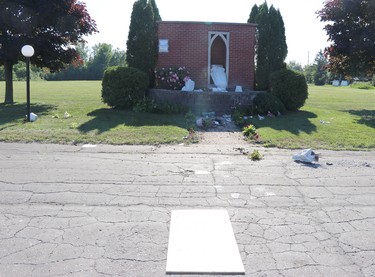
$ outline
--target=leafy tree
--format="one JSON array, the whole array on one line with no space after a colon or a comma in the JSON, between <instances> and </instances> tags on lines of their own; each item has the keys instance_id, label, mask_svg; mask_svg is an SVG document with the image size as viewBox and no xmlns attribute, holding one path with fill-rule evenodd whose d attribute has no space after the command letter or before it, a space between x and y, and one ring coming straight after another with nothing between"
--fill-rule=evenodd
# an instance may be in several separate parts
<instances>
[{"instance_id":1,"label":"leafy tree","mask_svg":"<svg viewBox=\"0 0 375 277\"><path fill-rule=\"evenodd\" d=\"M101 44L98 44L93 47L94 53L92 60L89 61L87 66L88 68L89 73L94 80L101 80L103 76L105 70L108 66L112 55L112 45L104 43L99 43Z\"/></svg>"},{"instance_id":2,"label":"leafy tree","mask_svg":"<svg viewBox=\"0 0 375 277\"><path fill-rule=\"evenodd\" d=\"M87 11L85 4L77 0L40 0L36 1L16 0L0 0L1 11L0 18L0 65L4 65L6 84L5 103L13 103L12 67L23 58L20 51L23 45L28 44L33 46L35 50L35 54L31 59L32 63L40 67L47 67L53 71L57 71L73 61L79 61L79 56L76 50L72 45L84 41L83 36L97 32L95 21L93 21Z\"/></svg>"},{"instance_id":3,"label":"leafy tree","mask_svg":"<svg viewBox=\"0 0 375 277\"><path fill-rule=\"evenodd\" d=\"M287 68L295 71L302 72L303 72L303 69L300 63L298 63L295 61L289 61L288 65L287 63Z\"/></svg>"},{"instance_id":4,"label":"leafy tree","mask_svg":"<svg viewBox=\"0 0 375 277\"><path fill-rule=\"evenodd\" d=\"M258 24L256 54L256 85L259 90L269 90L270 77L271 73L285 68L286 66L284 62L287 55L287 47L285 33L285 26L280 11L275 9L272 4L270 9L265 1L261 6L254 5L249 16L248 23L254 23Z\"/></svg>"},{"instance_id":5,"label":"leafy tree","mask_svg":"<svg viewBox=\"0 0 375 277\"><path fill-rule=\"evenodd\" d=\"M326 71L327 64L327 60L325 57L323 52L321 50L316 56L314 63L313 79L315 85L324 85L327 83L328 79L327 70Z\"/></svg>"},{"instance_id":6,"label":"leafy tree","mask_svg":"<svg viewBox=\"0 0 375 277\"><path fill-rule=\"evenodd\" d=\"M134 3L131 18L127 43L126 61L128 66L131 67L137 68L143 71L153 80L154 70L156 65L157 49L157 32L156 21L161 19L154 1L139 0Z\"/></svg>"},{"instance_id":7,"label":"leafy tree","mask_svg":"<svg viewBox=\"0 0 375 277\"><path fill-rule=\"evenodd\" d=\"M308 65L307 65L303 68L303 72L305 76L307 83L312 84L313 82L313 74L315 71L315 66L310 64Z\"/></svg>"},{"instance_id":8,"label":"leafy tree","mask_svg":"<svg viewBox=\"0 0 375 277\"><path fill-rule=\"evenodd\" d=\"M125 66L125 52L118 49L113 49L112 45L104 43L94 45L91 49L83 44L76 48L79 54L83 59L83 63L77 66L73 64L67 68L59 72L48 74L46 77L47 80L101 80L103 76L105 69L112 66Z\"/></svg>"},{"instance_id":9,"label":"leafy tree","mask_svg":"<svg viewBox=\"0 0 375 277\"><path fill-rule=\"evenodd\" d=\"M332 42L330 46L325 49L325 53L328 58L329 64L329 70L340 75L353 75L366 73L370 76L375 73L375 0L326 0L323 9L317 12L318 16L322 22L327 22L324 28L326 31L330 41Z\"/></svg>"}]
</instances>

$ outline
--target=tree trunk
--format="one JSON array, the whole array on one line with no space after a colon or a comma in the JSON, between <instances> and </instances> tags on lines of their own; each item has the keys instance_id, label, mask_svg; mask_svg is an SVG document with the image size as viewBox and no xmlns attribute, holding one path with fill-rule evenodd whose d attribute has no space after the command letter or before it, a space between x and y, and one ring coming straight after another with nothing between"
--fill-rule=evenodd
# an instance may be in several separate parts
<instances>
[{"instance_id":1,"label":"tree trunk","mask_svg":"<svg viewBox=\"0 0 375 277\"><path fill-rule=\"evenodd\" d=\"M13 96L13 63L9 62L5 62L4 64L5 78L6 83L5 88L5 99L4 103L7 104L12 104L14 103Z\"/></svg>"}]
</instances>

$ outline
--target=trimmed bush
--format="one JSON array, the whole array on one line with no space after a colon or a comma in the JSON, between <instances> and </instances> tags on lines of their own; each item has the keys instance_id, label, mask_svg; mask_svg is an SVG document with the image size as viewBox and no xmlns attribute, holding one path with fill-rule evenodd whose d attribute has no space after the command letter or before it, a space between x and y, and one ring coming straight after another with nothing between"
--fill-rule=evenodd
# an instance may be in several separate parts
<instances>
[{"instance_id":1,"label":"trimmed bush","mask_svg":"<svg viewBox=\"0 0 375 277\"><path fill-rule=\"evenodd\" d=\"M256 96L253 102L257 113L260 114L266 114L270 112L275 115L279 113L283 113L287 110L286 109L284 105L277 96L267 92L268 93L261 93Z\"/></svg>"},{"instance_id":2,"label":"trimmed bush","mask_svg":"<svg viewBox=\"0 0 375 277\"><path fill-rule=\"evenodd\" d=\"M145 92L148 87L149 81L148 76L143 72L138 69L130 67L121 67L115 66L107 69L104 73L102 84L102 98L103 102L114 108L133 108L139 101L145 97Z\"/></svg>"},{"instance_id":3,"label":"trimmed bush","mask_svg":"<svg viewBox=\"0 0 375 277\"><path fill-rule=\"evenodd\" d=\"M288 69L282 69L284 70L277 71L271 74L271 87L270 92L274 95L278 97L284 105L287 110L291 111L295 111L302 107L308 97L308 88L305 76L301 73Z\"/></svg>"}]
</instances>

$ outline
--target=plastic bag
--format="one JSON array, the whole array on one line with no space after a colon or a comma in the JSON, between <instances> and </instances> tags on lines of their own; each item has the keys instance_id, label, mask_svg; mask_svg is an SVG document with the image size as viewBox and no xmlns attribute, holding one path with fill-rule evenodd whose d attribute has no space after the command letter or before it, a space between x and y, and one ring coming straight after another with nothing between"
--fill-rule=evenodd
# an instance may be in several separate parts
<instances>
[{"instance_id":1,"label":"plastic bag","mask_svg":"<svg viewBox=\"0 0 375 277\"><path fill-rule=\"evenodd\" d=\"M311 149L304 149L304 150L297 154L293 155L293 159L296 161L302 162L305 163L312 163L318 161L319 159L318 155Z\"/></svg>"}]
</instances>

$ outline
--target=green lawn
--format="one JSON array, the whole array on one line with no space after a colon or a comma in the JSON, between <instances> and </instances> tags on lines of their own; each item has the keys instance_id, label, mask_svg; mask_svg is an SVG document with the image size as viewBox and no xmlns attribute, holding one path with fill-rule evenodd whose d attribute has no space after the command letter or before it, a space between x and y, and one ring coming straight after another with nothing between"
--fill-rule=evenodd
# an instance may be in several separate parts
<instances>
[{"instance_id":1,"label":"green lawn","mask_svg":"<svg viewBox=\"0 0 375 277\"><path fill-rule=\"evenodd\" d=\"M280 117L272 118L267 118L261 121L257 119L253 119L252 123L258 128L265 146L274 146L282 148L308 148L342 150L375 150L375 90L368 90L354 89L349 87L317 86L309 86L309 97L305 105L300 111L289 113Z\"/></svg>"},{"instance_id":2,"label":"green lawn","mask_svg":"<svg viewBox=\"0 0 375 277\"><path fill-rule=\"evenodd\" d=\"M113 110L101 102L101 81L87 81L55 82L31 81L31 111L40 116L36 122L24 124L24 120L26 112L25 82L14 82L14 105L0 104L0 141L15 142L35 142L72 144L77 143L138 144L180 143L187 134L186 126L184 115L169 115L143 114L126 111ZM309 98L301 111L289 113L283 116L261 120L255 117L248 122L256 126L260 134L264 146L273 146L283 148L304 148L346 150L375 150L375 90L364 90L347 87L338 87L326 86L322 87L310 86L309 91ZM0 102L4 100L4 82L0 82ZM69 113L72 117L64 118L65 111Z\"/></svg>"},{"instance_id":3,"label":"green lawn","mask_svg":"<svg viewBox=\"0 0 375 277\"><path fill-rule=\"evenodd\" d=\"M1 99L0 110L0 141L15 142L38 142L70 144L75 143L131 144L144 144L177 143L183 141L183 137L188 134L185 124L184 115L167 115L141 114L128 111L113 110L101 101L101 81L75 81L55 82L31 81L31 111L38 115L38 120L32 123L25 124L24 120L26 113L26 87L25 82L14 82L14 105L3 105L5 83L0 81L0 95ZM69 113L72 117L64 118L65 111Z\"/></svg>"}]
</instances>

